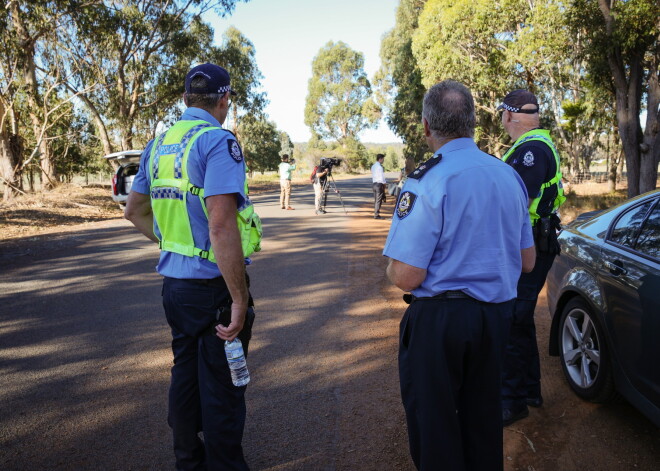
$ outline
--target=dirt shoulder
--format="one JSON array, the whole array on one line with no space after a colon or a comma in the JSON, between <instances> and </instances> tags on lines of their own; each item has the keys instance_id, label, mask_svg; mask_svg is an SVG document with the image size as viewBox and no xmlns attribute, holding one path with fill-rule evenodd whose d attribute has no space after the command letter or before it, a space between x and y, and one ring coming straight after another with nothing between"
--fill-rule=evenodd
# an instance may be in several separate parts
<instances>
[{"instance_id":1,"label":"dirt shoulder","mask_svg":"<svg viewBox=\"0 0 660 471\"><path fill-rule=\"evenodd\" d=\"M20 195L10 202L0 201L0 247L5 243L14 243L23 238L79 229L81 225L119 219L123 219L123 210L111 199L111 190L109 185L94 185L84 186L73 184L63 184L53 190L30 194ZM279 181L250 184L250 194L257 195L265 192L279 190ZM309 186L303 180L294 182L294 186Z\"/></svg>"}]
</instances>

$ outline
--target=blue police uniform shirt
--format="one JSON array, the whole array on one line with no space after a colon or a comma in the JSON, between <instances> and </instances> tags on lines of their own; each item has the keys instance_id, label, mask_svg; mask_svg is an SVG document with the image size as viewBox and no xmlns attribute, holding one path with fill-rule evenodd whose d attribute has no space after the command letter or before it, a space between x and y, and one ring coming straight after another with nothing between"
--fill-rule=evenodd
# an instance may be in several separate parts
<instances>
[{"instance_id":1,"label":"blue police uniform shirt","mask_svg":"<svg viewBox=\"0 0 660 471\"><path fill-rule=\"evenodd\" d=\"M441 154L441 161L428 170L420 179L408 178L398 200L383 255L415 267L427 270L426 278L418 288L412 291L415 296L422 297L432 296L450 290L459 290L481 301L496 303L510 300L516 297L516 289L522 266L520 250L534 245L527 205L527 193L523 182L513 168L498 159L480 151L471 138L461 138L450 141L439 149L434 156Z\"/></svg>"},{"instance_id":2,"label":"blue police uniform shirt","mask_svg":"<svg viewBox=\"0 0 660 471\"><path fill-rule=\"evenodd\" d=\"M244 189L246 170L245 163L240 150L237 152L235 137L227 130L211 130L204 133L194 142L189 155L187 166L189 180L193 185L204 188L205 197L223 194L236 194L238 207L244 204L247 200ZM198 257L189 257L171 252L161 251L159 262L156 269L163 276L182 279L210 279L221 275L217 264ZM192 231L196 247L208 250L211 246L208 227L208 222L198 197L188 196L187 202ZM139 170L133 181L132 190L145 195L150 194L150 183L151 177L148 170L148 162L154 140L148 143L142 154ZM207 111L197 108L187 108L180 120L203 120L214 126L221 127L220 123ZM160 238L160 233L154 219L154 231Z\"/></svg>"}]
</instances>

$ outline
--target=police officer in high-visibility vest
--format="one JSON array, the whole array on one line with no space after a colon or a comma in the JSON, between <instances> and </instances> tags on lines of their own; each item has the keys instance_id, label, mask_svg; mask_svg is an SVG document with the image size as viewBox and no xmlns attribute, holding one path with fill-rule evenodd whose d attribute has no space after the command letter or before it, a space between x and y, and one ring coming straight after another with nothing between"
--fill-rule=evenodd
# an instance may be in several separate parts
<instances>
[{"instance_id":1,"label":"police officer in high-visibility vest","mask_svg":"<svg viewBox=\"0 0 660 471\"><path fill-rule=\"evenodd\" d=\"M254 315L245 267L251 253L260 249L261 225L247 194L246 167L240 146L232 133L222 128L228 112L232 91L228 72L221 67L209 63L193 67L186 76L184 102L188 107L179 121L167 131L148 143L142 155L139 172L135 177L124 215L146 236L158 244L161 250L157 270L164 278L162 293L166 318L171 328L174 359L170 389L168 421L173 431L173 442L177 470L248 470L243 454L242 440L246 411L244 397L246 386L233 386L224 348L225 340L240 338L247 353Z\"/></svg>"},{"instance_id":2,"label":"police officer in high-visibility vest","mask_svg":"<svg viewBox=\"0 0 660 471\"><path fill-rule=\"evenodd\" d=\"M511 329L505 355L502 388L503 422L505 426L530 415L528 406L539 407L543 404L540 383L540 366L534 319L534 313L538 297L554 259L559 253L557 235L559 220L556 211L565 200L561 183L560 157L548 131L540 128L539 105L536 96L527 90L514 90L506 96L498 108L502 113L501 118L504 129L515 142L502 159L518 172L525 184L529 197L529 214L532 225L537 253L534 269L529 273L522 273L517 286L517 295Z\"/></svg>"}]
</instances>

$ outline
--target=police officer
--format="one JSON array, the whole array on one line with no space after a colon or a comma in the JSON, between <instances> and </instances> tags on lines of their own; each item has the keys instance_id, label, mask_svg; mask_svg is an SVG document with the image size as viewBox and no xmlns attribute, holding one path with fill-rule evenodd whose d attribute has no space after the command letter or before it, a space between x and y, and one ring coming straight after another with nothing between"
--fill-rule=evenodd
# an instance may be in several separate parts
<instances>
[{"instance_id":1,"label":"police officer","mask_svg":"<svg viewBox=\"0 0 660 471\"><path fill-rule=\"evenodd\" d=\"M540 383L540 366L534 319L534 312L538 297L554 259L560 251L555 232L559 227L559 220L555 212L565 199L561 185L560 158L548 131L539 127L539 106L536 96L527 90L514 90L508 94L498 108L502 113L501 120L505 130L515 142L502 159L516 170L524 182L529 196L528 207L537 249L535 266L532 272L522 274L518 282L515 309L504 361L502 388L503 404L503 424L508 425L529 415L528 406L539 407L543 404Z\"/></svg>"},{"instance_id":2,"label":"police officer","mask_svg":"<svg viewBox=\"0 0 660 471\"><path fill-rule=\"evenodd\" d=\"M184 102L188 107L179 121L166 132L149 142L142 155L140 167L127 202L125 215L142 233L159 245L161 252L157 270L164 278L162 294L166 318L171 328L174 359L170 389L168 422L172 429L177 470L247 470L241 445L246 412L244 397L246 387L233 386L224 349L224 341L240 337L247 352L254 313L247 307L250 303L244 257L259 249L259 225L247 194L246 169L241 149L232 133L221 128L226 118L233 92L228 72L220 66L206 63L191 69L185 79ZM205 436L203 441L197 436L201 430ZM227 318L217 318L219 311Z\"/></svg>"},{"instance_id":3,"label":"police officer","mask_svg":"<svg viewBox=\"0 0 660 471\"><path fill-rule=\"evenodd\" d=\"M423 470L495 470L503 468L500 375L501 356L513 309L516 283L522 270L531 270L534 263L534 249L530 224L527 214L527 194L521 179L513 169L478 149L473 139L475 124L474 102L469 90L458 82L444 81L432 87L424 97L422 116L425 138L434 156L409 175L397 203L392 223L383 253L390 258L386 274L396 286L413 294L403 296L411 302L400 323L399 369L402 397L407 419L411 455L417 468Z\"/></svg>"}]
</instances>

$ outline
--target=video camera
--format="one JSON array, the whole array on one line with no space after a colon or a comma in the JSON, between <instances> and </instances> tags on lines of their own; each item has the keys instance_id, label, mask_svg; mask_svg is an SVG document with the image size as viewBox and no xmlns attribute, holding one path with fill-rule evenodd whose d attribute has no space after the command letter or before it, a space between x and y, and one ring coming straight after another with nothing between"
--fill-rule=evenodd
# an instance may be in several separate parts
<instances>
[{"instance_id":1,"label":"video camera","mask_svg":"<svg viewBox=\"0 0 660 471\"><path fill-rule=\"evenodd\" d=\"M342 160L343 159L335 158L327 158L325 157L320 159L320 164L319 166L322 170L327 169L329 174L331 173L333 166L337 166L341 164Z\"/></svg>"}]
</instances>

